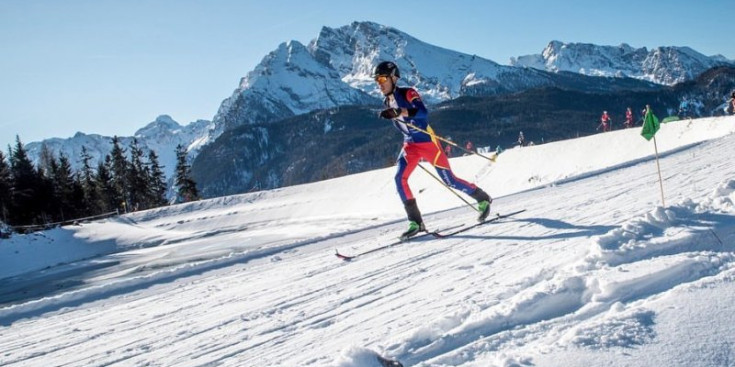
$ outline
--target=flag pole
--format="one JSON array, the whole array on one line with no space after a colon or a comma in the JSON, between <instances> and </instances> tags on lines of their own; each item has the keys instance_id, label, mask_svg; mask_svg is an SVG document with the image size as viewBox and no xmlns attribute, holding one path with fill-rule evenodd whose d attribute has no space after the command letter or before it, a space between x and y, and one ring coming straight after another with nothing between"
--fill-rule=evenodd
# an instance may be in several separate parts
<instances>
[{"instance_id":1,"label":"flag pole","mask_svg":"<svg viewBox=\"0 0 735 367\"><path fill-rule=\"evenodd\" d=\"M662 178L659 161L657 145L655 136L654 134L653 139L655 151L655 155L658 173L661 194L662 204L663 208L665 208L664 193L663 189Z\"/></svg>"}]
</instances>

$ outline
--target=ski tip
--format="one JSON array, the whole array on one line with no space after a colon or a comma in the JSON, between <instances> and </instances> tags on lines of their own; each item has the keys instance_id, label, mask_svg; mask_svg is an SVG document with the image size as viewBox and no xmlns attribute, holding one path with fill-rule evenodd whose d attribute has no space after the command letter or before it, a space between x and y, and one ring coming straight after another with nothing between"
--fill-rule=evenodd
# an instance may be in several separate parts
<instances>
[{"instance_id":1,"label":"ski tip","mask_svg":"<svg viewBox=\"0 0 735 367\"><path fill-rule=\"evenodd\" d=\"M335 255L339 258L345 261L349 261L353 259L354 257L355 256L350 256L344 255L339 253L338 250L335 250Z\"/></svg>"},{"instance_id":2,"label":"ski tip","mask_svg":"<svg viewBox=\"0 0 735 367\"><path fill-rule=\"evenodd\" d=\"M446 237L446 236L442 234L437 231L432 231L434 232L429 232L433 237L438 238L442 238Z\"/></svg>"}]
</instances>

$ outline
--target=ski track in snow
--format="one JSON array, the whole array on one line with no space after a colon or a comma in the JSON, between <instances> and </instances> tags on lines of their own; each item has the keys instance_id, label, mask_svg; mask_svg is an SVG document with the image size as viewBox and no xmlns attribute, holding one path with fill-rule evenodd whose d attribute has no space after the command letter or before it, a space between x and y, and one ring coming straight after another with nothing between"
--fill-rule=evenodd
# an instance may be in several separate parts
<instances>
[{"instance_id":1,"label":"ski track in snow","mask_svg":"<svg viewBox=\"0 0 735 367\"><path fill-rule=\"evenodd\" d=\"M283 219L277 215L291 199L277 200L282 190L252 195L245 205L233 200L231 212L208 210L228 205L228 197L189 205L170 218L155 210L122 218L123 224L152 234L126 245L131 249L2 280L0 299L17 298L21 283L33 286L52 279L62 286L19 298L0 309L0 365L118 365L203 366L207 365L326 366L348 367L375 366L375 354L397 359L407 366L447 366L470 365L531 366L556 353L642 348L660 339L661 303L692 291L735 281L735 170L731 164L735 135L691 145L661 155L665 190L669 190L666 209L659 206L658 178L652 158L641 158L495 199L493 209L508 212L525 208L529 211L449 238L413 241L348 262L335 258L334 249L358 253L393 240L405 225L402 218L334 216ZM472 219L465 207L428 211L424 219L434 229L449 228ZM495 166L484 166L476 180L492 174ZM438 193L419 194L420 203ZM728 360L725 351L710 360ZM244 213L255 219L242 223Z\"/></svg>"}]
</instances>

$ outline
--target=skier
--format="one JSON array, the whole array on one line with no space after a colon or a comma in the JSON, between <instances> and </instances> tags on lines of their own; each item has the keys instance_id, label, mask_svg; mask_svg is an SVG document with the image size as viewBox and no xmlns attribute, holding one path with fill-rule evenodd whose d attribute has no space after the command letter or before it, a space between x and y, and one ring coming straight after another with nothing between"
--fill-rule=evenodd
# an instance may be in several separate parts
<instances>
[{"instance_id":1,"label":"skier","mask_svg":"<svg viewBox=\"0 0 735 367\"><path fill-rule=\"evenodd\" d=\"M601 127L603 131L604 132L605 132L609 131L610 127L610 117L607 112L608 111L603 111L603 113L600 119L601 122L597 129L598 131Z\"/></svg>"},{"instance_id":2,"label":"skier","mask_svg":"<svg viewBox=\"0 0 735 367\"><path fill-rule=\"evenodd\" d=\"M415 89L398 87L396 83L401 76L396 63L385 61L378 64L374 69L373 76L385 98L384 103L386 108L380 112L379 117L393 121L394 126L404 135L404 143L397 161L397 171L395 178L398 193L403 203L409 222L409 228L399 237L403 240L407 239L422 231L426 231L418 206L408 184L408 179L422 158L432 164L441 178L448 186L461 191L478 201L479 221L484 221L488 216L492 200L488 194L474 184L461 179L455 176L450 167L449 162L433 132L428 122L428 111Z\"/></svg>"},{"instance_id":3,"label":"skier","mask_svg":"<svg viewBox=\"0 0 735 367\"><path fill-rule=\"evenodd\" d=\"M632 111L630 107L627 107L625 115L626 117L625 123L624 124L625 128L630 128L634 126L633 119L633 115Z\"/></svg>"},{"instance_id":4,"label":"skier","mask_svg":"<svg viewBox=\"0 0 735 367\"><path fill-rule=\"evenodd\" d=\"M526 146L526 143L524 135L522 131L519 132L518 142L519 146L523 147Z\"/></svg>"}]
</instances>

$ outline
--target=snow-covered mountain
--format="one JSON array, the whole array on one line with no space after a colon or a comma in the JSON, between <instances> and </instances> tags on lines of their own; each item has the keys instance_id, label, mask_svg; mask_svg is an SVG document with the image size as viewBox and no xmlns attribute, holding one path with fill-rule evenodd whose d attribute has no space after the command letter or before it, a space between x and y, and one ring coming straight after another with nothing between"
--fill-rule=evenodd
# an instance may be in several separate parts
<instances>
[{"instance_id":1,"label":"snow-covered mountain","mask_svg":"<svg viewBox=\"0 0 735 367\"><path fill-rule=\"evenodd\" d=\"M198 148L214 141L224 132L246 124L275 122L312 111L350 105L379 105L381 97L371 77L373 67L381 60L394 60L400 67L403 85L415 86L429 104L466 96L483 96L516 92L538 87L550 86L587 92L604 93L616 90L644 90L654 84L626 78L595 78L599 75L637 78L658 83L669 84L694 77L709 67L729 63L723 56L707 57L685 47L660 47L650 52L625 45L617 47L551 42L542 55L522 56L514 60L511 66L501 65L493 61L428 44L394 28L370 22L355 22L339 28L323 27L318 36L306 45L293 41L282 43L241 79L237 88L230 97L224 99L212 121L200 120L183 127L165 115L138 131L135 136L142 147L157 150L168 177L174 168L173 150L178 143L188 146L192 160L198 153ZM54 138L28 144L30 156L37 161L43 143L55 153L63 152L71 158L74 165L83 145L96 160L110 152L110 137L79 133L70 139ZM121 137L123 146L127 146L133 137Z\"/></svg>"},{"instance_id":2,"label":"snow-covered mountain","mask_svg":"<svg viewBox=\"0 0 735 367\"><path fill-rule=\"evenodd\" d=\"M706 56L688 47L658 47L651 50L644 48L634 48L625 43L618 46L604 46L582 43L565 43L558 41L551 41L542 53L511 58L511 65L529 67L554 72L565 71L587 75L598 76L627 77L650 81L658 84L671 85L692 79L709 69L719 66L727 65L734 66L735 62L727 59L720 55L712 56Z\"/></svg>"},{"instance_id":3,"label":"snow-covered mountain","mask_svg":"<svg viewBox=\"0 0 735 367\"><path fill-rule=\"evenodd\" d=\"M180 144L187 148L191 157L195 156L200 148L209 142L211 132L213 126L211 121L203 120L194 121L184 127L167 115L161 115L144 127L140 129L131 137L119 137L121 147L127 149L133 139L137 139L138 144L146 153L151 150L155 151L159 158L159 163L163 166L163 171L167 178L171 178L176 165L175 147ZM46 139L40 142L32 142L24 145L33 162L37 165L44 145L57 156L61 153L69 157L73 170L80 170L82 165L80 158L83 146L92 158L92 164L96 167L97 162L101 162L107 154L111 152L112 146L111 137L97 134L86 134L79 132L72 137L64 139L60 138Z\"/></svg>"},{"instance_id":4,"label":"snow-covered mountain","mask_svg":"<svg viewBox=\"0 0 735 367\"><path fill-rule=\"evenodd\" d=\"M396 29L369 22L356 22L339 28L323 27L319 35L306 46L296 41L285 43L265 57L257 67L243 78L231 97L224 100L214 120L218 133L244 124L274 121L313 110L355 104L378 104L382 98L371 76L373 67L383 60L394 60L399 66L404 84L415 86L420 90L425 101L433 103L455 98L463 95L479 93L489 94L504 91L515 91L541 85L551 85L552 81L542 73L527 69L500 65L493 61L428 44Z\"/></svg>"}]
</instances>

